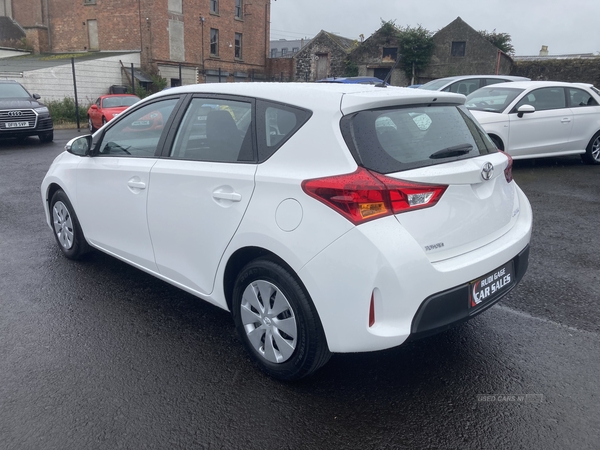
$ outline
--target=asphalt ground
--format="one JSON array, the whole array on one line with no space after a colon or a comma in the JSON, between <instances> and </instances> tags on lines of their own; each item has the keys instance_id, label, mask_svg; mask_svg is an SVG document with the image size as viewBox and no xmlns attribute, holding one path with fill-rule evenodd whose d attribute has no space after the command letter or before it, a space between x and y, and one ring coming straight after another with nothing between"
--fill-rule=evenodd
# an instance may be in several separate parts
<instances>
[{"instance_id":1,"label":"asphalt ground","mask_svg":"<svg viewBox=\"0 0 600 450\"><path fill-rule=\"evenodd\" d=\"M268 378L254 367L236 336L229 314L98 251L79 263L63 258L44 219L39 186L50 163L77 130L58 130L53 144L42 144L34 137L22 143L0 140L0 449L272 449L493 448L596 449L600 438L600 414L598 378L600 371L600 270L600 166L583 166L578 156L515 162L514 177L533 203L534 223L529 270L521 284L502 302L466 324L442 334L393 349L374 353L334 355L328 364L312 376L298 382L284 383Z\"/></svg>"}]
</instances>

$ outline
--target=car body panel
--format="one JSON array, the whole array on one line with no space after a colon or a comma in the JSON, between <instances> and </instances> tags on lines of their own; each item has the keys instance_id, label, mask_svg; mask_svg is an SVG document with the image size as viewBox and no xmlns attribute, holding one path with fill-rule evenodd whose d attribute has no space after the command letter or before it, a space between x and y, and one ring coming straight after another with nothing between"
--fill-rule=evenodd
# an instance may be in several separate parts
<instances>
[{"instance_id":1,"label":"car body panel","mask_svg":"<svg viewBox=\"0 0 600 450\"><path fill-rule=\"evenodd\" d=\"M227 278L231 260L248 248L258 250L261 255L271 255L297 277L317 310L330 351L339 352L377 350L399 345L408 338L415 313L429 296L474 280L510 261L527 247L531 233L531 209L526 198L514 182L504 178L508 158L494 149L492 153L386 175L391 178L450 185L439 203L431 208L387 216L356 225L332 208L310 196L302 189L302 181L353 173L360 167L347 145L339 125L344 115L365 109L409 105L462 105L465 97L459 94L422 92L412 89L336 84L253 83L249 85L201 85L177 87L152 96L94 135L95 142L157 99L203 93L282 103L309 110L312 116L265 161L221 163L170 159L168 150L187 104L182 99L166 123L154 157L59 155L41 185L48 225L52 228L49 193L58 188L64 189L79 217L83 233L90 244L222 308L229 309L232 280ZM482 164L492 163L495 172L489 180L481 180ZM369 308L374 301L376 323L369 327ZM429 250L425 248L440 241L439 235L446 245ZM459 227L460 221L469 221L468 227Z\"/></svg>"}]
</instances>

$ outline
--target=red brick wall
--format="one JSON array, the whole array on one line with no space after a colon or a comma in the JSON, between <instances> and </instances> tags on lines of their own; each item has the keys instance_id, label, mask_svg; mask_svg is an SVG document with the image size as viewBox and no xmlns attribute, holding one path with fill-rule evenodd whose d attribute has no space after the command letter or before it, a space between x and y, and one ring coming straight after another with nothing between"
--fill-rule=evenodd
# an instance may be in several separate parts
<instances>
[{"instance_id":1,"label":"red brick wall","mask_svg":"<svg viewBox=\"0 0 600 450\"><path fill-rule=\"evenodd\" d=\"M209 0L183 0L183 15L168 13L168 0L96 0L96 5L84 5L84 0L48 0L49 6L51 52L63 52L86 51L89 46L87 20L97 19L99 51L142 50L142 65L170 62L169 19L182 21L184 25L185 63L195 65L201 69L226 71L250 73L253 69L258 73L264 73L267 59L270 17L270 0L244 0L242 20L234 18L235 0L219 0L219 15L209 13ZM21 0L12 3L15 18L21 25L32 26L33 22L42 23L42 6L46 3L39 0ZM219 57L210 57L210 28L219 29ZM242 33L242 59L234 59L234 33ZM204 27L200 21L200 16L204 17Z\"/></svg>"}]
</instances>

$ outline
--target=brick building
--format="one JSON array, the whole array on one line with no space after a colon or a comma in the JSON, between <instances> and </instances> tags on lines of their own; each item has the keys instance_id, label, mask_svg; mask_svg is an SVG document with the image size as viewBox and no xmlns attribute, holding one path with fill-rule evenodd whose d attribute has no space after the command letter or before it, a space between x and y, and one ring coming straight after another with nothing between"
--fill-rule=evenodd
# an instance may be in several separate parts
<instances>
[{"instance_id":1,"label":"brick building","mask_svg":"<svg viewBox=\"0 0 600 450\"><path fill-rule=\"evenodd\" d=\"M178 84L181 76L184 84L199 82L240 81L264 77L269 45L270 0L0 0L0 15L9 16L26 31L28 46L38 53L63 53L89 51L107 51L140 52L140 66L146 70L157 71L173 85Z\"/></svg>"}]
</instances>

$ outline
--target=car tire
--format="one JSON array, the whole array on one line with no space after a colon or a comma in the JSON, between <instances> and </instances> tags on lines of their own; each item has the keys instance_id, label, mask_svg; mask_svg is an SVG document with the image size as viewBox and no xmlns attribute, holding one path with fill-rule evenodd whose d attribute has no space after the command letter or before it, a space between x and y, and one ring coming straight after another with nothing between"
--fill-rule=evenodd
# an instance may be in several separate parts
<instances>
[{"instance_id":1,"label":"car tire","mask_svg":"<svg viewBox=\"0 0 600 450\"><path fill-rule=\"evenodd\" d=\"M61 189L54 193L50 202L50 214L52 221L53 234L60 249L67 258L72 259L80 259L90 248L86 241L77 217L71 204L66 194Z\"/></svg>"},{"instance_id":2,"label":"car tire","mask_svg":"<svg viewBox=\"0 0 600 450\"><path fill-rule=\"evenodd\" d=\"M88 116L88 128L90 132L90 133L94 133L96 130L93 124L92 118Z\"/></svg>"},{"instance_id":3,"label":"car tire","mask_svg":"<svg viewBox=\"0 0 600 450\"><path fill-rule=\"evenodd\" d=\"M53 131L49 131L51 132L40 133L38 136L39 140L44 143L48 143L53 141Z\"/></svg>"},{"instance_id":4,"label":"car tire","mask_svg":"<svg viewBox=\"0 0 600 450\"><path fill-rule=\"evenodd\" d=\"M295 275L276 261L266 258L260 258L249 263L241 270L236 279L233 291L232 304L232 314L237 331L244 345L256 363L269 375L280 380L295 380L311 374L327 362L331 355L328 348L320 320L310 297Z\"/></svg>"},{"instance_id":5,"label":"car tire","mask_svg":"<svg viewBox=\"0 0 600 450\"><path fill-rule=\"evenodd\" d=\"M104 117L102 117L102 126L104 126L107 122L106 118Z\"/></svg>"},{"instance_id":6,"label":"car tire","mask_svg":"<svg viewBox=\"0 0 600 450\"><path fill-rule=\"evenodd\" d=\"M593 136L586 149L586 153L582 154L581 157L584 162L588 164L600 164L600 131Z\"/></svg>"}]
</instances>

